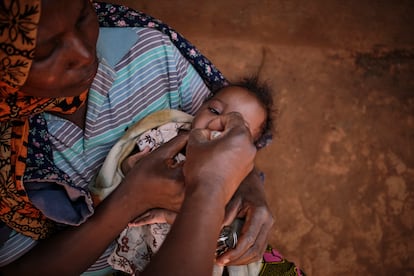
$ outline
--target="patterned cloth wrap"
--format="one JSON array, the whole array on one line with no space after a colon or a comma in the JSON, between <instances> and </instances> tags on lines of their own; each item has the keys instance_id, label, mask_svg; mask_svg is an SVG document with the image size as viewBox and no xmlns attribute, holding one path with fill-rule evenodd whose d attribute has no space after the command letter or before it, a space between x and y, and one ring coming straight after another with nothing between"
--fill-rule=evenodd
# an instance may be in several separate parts
<instances>
[{"instance_id":1,"label":"patterned cloth wrap","mask_svg":"<svg viewBox=\"0 0 414 276\"><path fill-rule=\"evenodd\" d=\"M20 87L24 84L28 76L35 50L38 24L40 16L40 0L0 1L0 162L1 166L0 177L0 227L4 225L34 239L46 238L55 229L55 223L44 215L30 200L24 184L27 169L29 169L28 160L34 156L28 156L29 152L28 147L34 146L40 148L44 145L29 143L29 131L33 126L30 122L37 124L37 120L30 120L38 114L45 111L53 111L59 113L69 114L74 112L85 102L87 95L87 90L78 97L56 98L55 99L30 97L20 91ZM44 174L40 179L70 186L66 175L56 167L50 166L48 162L41 164ZM39 127L47 132L46 126L38 123ZM46 153L45 158L50 156Z\"/></svg>"}]
</instances>

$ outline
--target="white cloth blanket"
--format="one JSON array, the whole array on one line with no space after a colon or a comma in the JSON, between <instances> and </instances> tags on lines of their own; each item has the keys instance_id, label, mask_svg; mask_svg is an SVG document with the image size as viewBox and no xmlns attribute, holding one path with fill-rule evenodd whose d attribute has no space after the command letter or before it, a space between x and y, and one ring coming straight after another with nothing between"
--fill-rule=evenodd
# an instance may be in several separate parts
<instances>
[{"instance_id":1,"label":"white cloth blanket","mask_svg":"<svg viewBox=\"0 0 414 276\"><path fill-rule=\"evenodd\" d=\"M124 176L120 167L123 160L130 155L133 150L137 145L137 142L143 133L159 127L168 123L176 123L181 125L185 125L188 129L191 124L193 116L177 110L166 109L152 113L136 123L128 129L121 139L113 146L106 158L97 176L89 187L91 193L101 201L113 191L121 182ZM176 136L168 135L165 137L171 139ZM152 146L160 146L158 144Z\"/></svg>"}]
</instances>

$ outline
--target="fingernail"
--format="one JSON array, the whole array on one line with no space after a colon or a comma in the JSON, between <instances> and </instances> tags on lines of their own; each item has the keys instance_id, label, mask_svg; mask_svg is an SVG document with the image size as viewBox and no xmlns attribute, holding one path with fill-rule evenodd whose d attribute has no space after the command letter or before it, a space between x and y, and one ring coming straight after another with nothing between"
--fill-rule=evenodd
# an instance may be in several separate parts
<instances>
[{"instance_id":1,"label":"fingernail","mask_svg":"<svg viewBox=\"0 0 414 276\"><path fill-rule=\"evenodd\" d=\"M224 265L227 265L225 264L229 263L230 260L228 259L223 259L221 263Z\"/></svg>"}]
</instances>

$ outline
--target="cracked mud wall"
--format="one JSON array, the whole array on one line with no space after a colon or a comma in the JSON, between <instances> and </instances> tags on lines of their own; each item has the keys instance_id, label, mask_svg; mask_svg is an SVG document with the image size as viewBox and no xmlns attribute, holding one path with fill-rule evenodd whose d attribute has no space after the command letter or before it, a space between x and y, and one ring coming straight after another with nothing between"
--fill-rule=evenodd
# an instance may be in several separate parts
<instances>
[{"instance_id":1,"label":"cracked mud wall","mask_svg":"<svg viewBox=\"0 0 414 276\"><path fill-rule=\"evenodd\" d=\"M410 1L310 1L224 0L219 2L179 0L139 0L118 1L142 10L161 19L174 27L196 45L229 79L236 79L246 73L258 72L275 87L279 113L277 122L278 134L273 143L258 154L258 165L266 174L266 192L276 222L270 237L271 244L289 259L298 263L308 275L414 275L414 50L414 3Z\"/></svg>"}]
</instances>

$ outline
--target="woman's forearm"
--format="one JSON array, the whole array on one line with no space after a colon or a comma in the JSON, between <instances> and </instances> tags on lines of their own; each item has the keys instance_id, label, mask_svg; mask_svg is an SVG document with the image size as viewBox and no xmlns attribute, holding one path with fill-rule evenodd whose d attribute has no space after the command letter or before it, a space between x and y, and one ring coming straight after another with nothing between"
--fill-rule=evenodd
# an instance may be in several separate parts
<instances>
[{"instance_id":1,"label":"woman's forearm","mask_svg":"<svg viewBox=\"0 0 414 276\"><path fill-rule=\"evenodd\" d=\"M186 196L182 207L173 225L169 234L159 251L145 270L140 276L149 275L165 275L166 271L170 275L212 275L212 271L215 257L216 242L220 231L224 216L224 204L220 204L214 196L208 197L200 193L195 193L190 196Z\"/></svg>"},{"instance_id":2,"label":"woman's forearm","mask_svg":"<svg viewBox=\"0 0 414 276\"><path fill-rule=\"evenodd\" d=\"M126 195L117 189L117 190L98 206L93 216L80 226L67 229L54 235L47 240L39 242L37 246L28 253L9 265L0 269L4 275L79 275L83 272L96 261L127 224L135 215L125 199ZM142 212L146 211L149 207L142 205ZM141 200L137 195L136 200Z\"/></svg>"}]
</instances>

